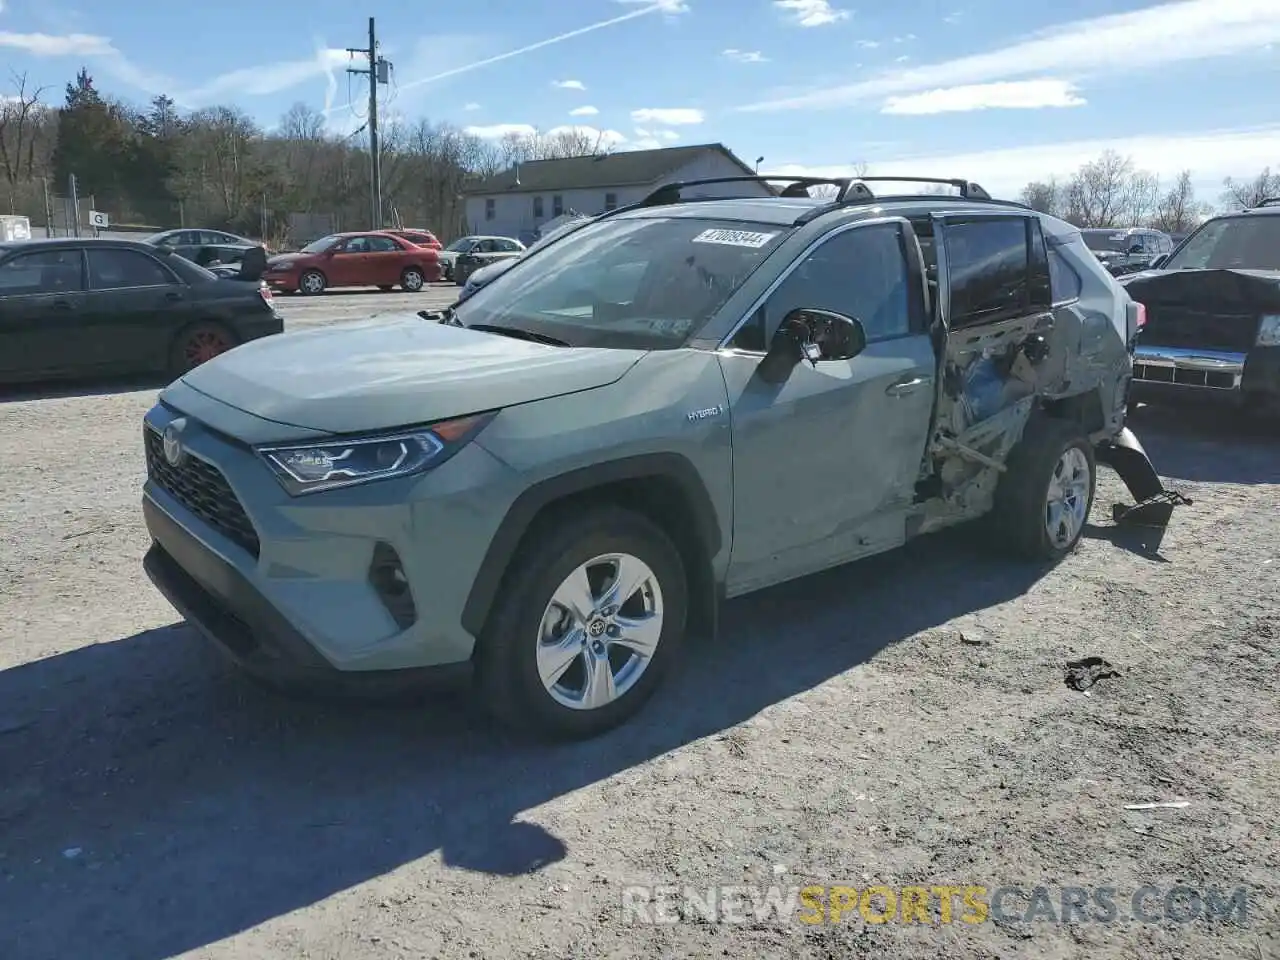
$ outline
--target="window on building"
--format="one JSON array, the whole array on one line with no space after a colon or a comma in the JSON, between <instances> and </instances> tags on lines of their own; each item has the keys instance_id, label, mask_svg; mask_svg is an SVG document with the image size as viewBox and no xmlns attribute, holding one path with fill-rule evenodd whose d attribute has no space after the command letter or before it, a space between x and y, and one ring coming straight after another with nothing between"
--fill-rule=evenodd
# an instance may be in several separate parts
<instances>
[{"instance_id":1,"label":"window on building","mask_svg":"<svg viewBox=\"0 0 1280 960\"><path fill-rule=\"evenodd\" d=\"M494 198L487 198L485 201L485 220L491 220L495 219L495 206L496 206Z\"/></svg>"},{"instance_id":2,"label":"window on building","mask_svg":"<svg viewBox=\"0 0 1280 960\"><path fill-rule=\"evenodd\" d=\"M533 215L536 221L542 219L544 215L544 210L543 197L539 196L535 196L533 199Z\"/></svg>"},{"instance_id":3,"label":"window on building","mask_svg":"<svg viewBox=\"0 0 1280 960\"><path fill-rule=\"evenodd\" d=\"M617 197L616 193L606 193L604 207L605 212L611 211L617 209Z\"/></svg>"},{"instance_id":4,"label":"window on building","mask_svg":"<svg viewBox=\"0 0 1280 960\"><path fill-rule=\"evenodd\" d=\"M553 212L552 214L553 218L561 216L564 212L563 207L563 199L561 195L553 195L552 202Z\"/></svg>"}]
</instances>

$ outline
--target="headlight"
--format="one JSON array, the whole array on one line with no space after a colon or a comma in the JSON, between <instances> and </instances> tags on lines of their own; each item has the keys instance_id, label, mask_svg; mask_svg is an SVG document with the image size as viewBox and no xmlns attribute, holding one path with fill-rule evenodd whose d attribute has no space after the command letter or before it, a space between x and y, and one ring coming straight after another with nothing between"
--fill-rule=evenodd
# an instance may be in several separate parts
<instances>
[{"instance_id":1,"label":"headlight","mask_svg":"<svg viewBox=\"0 0 1280 960\"><path fill-rule=\"evenodd\" d=\"M294 496L415 474L436 467L472 440L495 417L494 412L437 423L419 429L369 437L341 438L319 443L280 446L260 447L257 452L263 457L287 491Z\"/></svg>"},{"instance_id":2,"label":"headlight","mask_svg":"<svg viewBox=\"0 0 1280 960\"><path fill-rule=\"evenodd\" d=\"M1264 315L1259 326L1256 341L1256 345L1261 347L1280 346L1280 313L1271 315Z\"/></svg>"}]
</instances>

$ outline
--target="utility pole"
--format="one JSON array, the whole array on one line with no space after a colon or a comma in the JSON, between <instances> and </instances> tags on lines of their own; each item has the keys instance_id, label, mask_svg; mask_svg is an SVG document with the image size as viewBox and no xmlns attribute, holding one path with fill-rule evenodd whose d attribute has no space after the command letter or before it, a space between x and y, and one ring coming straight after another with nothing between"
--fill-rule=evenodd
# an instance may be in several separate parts
<instances>
[{"instance_id":1,"label":"utility pole","mask_svg":"<svg viewBox=\"0 0 1280 960\"><path fill-rule=\"evenodd\" d=\"M380 151L378 137L377 100L377 89L379 84L386 85L389 81L390 63L378 55L374 17L370 17L368 29L368 48L346 48L349 55L361 55L367 58L368 68L349 67L347 73L358 75L367 75L369 79L368 123L371 159L371 229L380 229L383 223L381 187Z\"/></svg>"}]
</instances>

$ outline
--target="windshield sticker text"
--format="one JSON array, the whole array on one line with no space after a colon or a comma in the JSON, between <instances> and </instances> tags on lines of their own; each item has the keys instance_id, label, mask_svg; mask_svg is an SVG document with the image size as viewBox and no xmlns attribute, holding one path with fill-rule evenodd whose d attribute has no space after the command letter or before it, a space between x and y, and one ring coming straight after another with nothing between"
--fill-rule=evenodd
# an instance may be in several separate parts
<instances>
[{"instance_id":1,"label":"windshield sticker text","mask_svg":"<svg viewBox=\"0 0 1280 960\"><path fill-rule=\"evenodd\" d=\"M720 229L710 229L704 231L693 238L692 243L706 243L744 247L754 249L760 249L778 234L773 233Z\"/></svg>"}]
</instances>

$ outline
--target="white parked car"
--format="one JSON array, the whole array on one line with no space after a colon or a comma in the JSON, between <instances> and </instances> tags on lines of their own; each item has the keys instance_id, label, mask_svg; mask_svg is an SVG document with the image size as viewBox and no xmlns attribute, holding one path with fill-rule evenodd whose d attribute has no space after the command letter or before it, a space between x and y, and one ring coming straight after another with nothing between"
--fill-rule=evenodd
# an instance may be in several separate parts
<instances>
[{"instance_id":1,"label":"white parked car","mask_svg":"<svg viewBox=\"0 0 1280 960\"><path fill-rule=\"evenodd\" d=\"M505 237L475 235L456 239L439 251L439 258L443 271L443 279L454 280L454 270L459 256L489 254L493 256L481 257L485 262L510 258L524 253L526 248L520 241Z\"/></svg>"}]
</instances>

